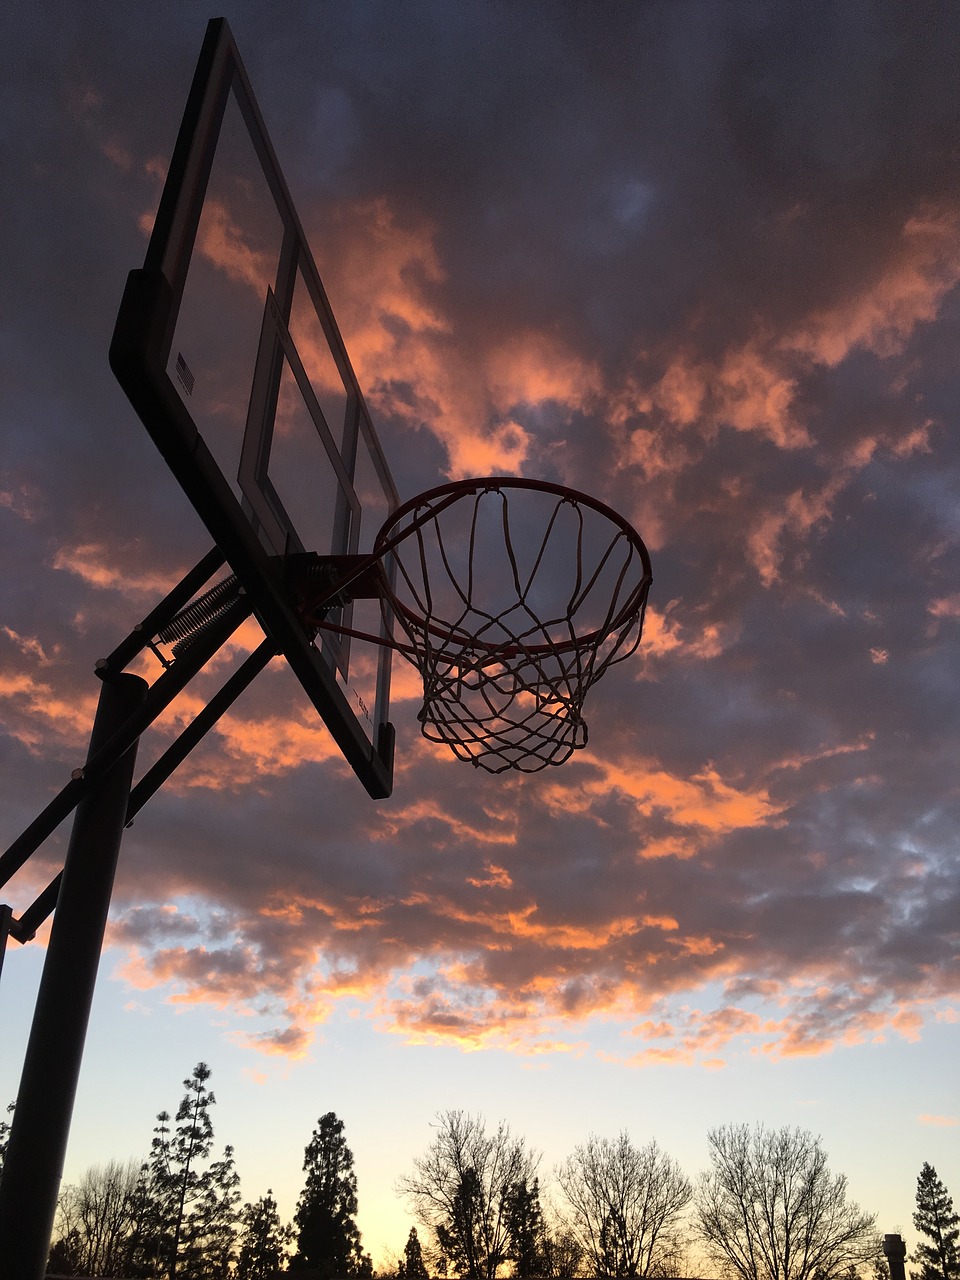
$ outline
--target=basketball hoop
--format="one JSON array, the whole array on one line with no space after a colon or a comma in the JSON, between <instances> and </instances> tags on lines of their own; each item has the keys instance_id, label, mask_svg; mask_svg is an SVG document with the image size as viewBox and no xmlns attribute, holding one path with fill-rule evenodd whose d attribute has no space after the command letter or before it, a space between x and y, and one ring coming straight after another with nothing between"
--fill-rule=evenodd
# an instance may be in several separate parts
<instances>
[{"instance_id":1,"label":"basketball hoop","mask_svg":"<svg viewBox=\"0 0 960 1280\"><path fill-rule=\"evenodd\" d=\"M495 774L512 769L527 773L563 763L589 739L582 711L585 694L610 666L629 657L639 645L651 576L650 556L636 531L612 509L581 493L559 485L520 478L491 477L447 483L418 496L393 511L377 535L372 556L396 571L381 575L383 616L395 647L417 666L423 682L423 704L418 716L424 737L447 745L461 759Z\"/></svg>"}]
</instances>

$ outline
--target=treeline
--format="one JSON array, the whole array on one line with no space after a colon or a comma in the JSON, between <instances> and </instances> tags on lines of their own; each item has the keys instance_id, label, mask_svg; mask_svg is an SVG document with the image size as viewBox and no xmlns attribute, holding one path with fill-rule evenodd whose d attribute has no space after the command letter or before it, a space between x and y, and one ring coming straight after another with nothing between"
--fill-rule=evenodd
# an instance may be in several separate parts
<instances>
[{"instance_id":1,"label":"treeline","mask_svg":"<svg viewBox=\"0 0 960 1280\"><path fill-rule=\"evenodd\" d=\"M625 1131L615 1138L590 1137L555 1168L551 1187L541 1186L538 1155L502 1123L493 1130L479 1117L453 1110L437 1116L433 1141L398 1185L424 1235L412 1227L399 1258L378 1273L393 1280L429 1280L429 1276L481 1280L510 1275L530 1280L668 1278L685 1274L690 1246L719 1274L737 1280L877 1280L887 1276L874 1217L848 1200L845 1177L832 1175L818 1138L798 1129L728 1124L709 1133L709 1165L694 1184L654 1140L638 1147ZM183 1085L185 1092L175 1116L159 1113L147 1161L94 1167L61 1192L49 1273L157 1280L271 1280L280 1272L308 1271L322 1280L369 1280L375 1272L357 1227L357 1182L343 1124L332 1111L320 1118L304 1151L304 1182L292 1223L283 1223L271 1191L243 1203L231 1145L215 1152L209 1068L201 1062ZM925 1239L915 1253L912 1280L960 1280L960 1219L934 1168L925 1164L918 1180L914 1225ZM0 1120L0 1163L9 1125Z\"/></svg>"}]
</instances>

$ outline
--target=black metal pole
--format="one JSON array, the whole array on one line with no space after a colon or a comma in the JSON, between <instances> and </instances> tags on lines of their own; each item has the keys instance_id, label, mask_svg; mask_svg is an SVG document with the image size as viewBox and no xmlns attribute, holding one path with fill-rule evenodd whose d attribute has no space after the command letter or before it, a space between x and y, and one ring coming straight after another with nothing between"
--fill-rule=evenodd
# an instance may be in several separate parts
<instances>
[{"instance_id":1,"label":"black metal pole","mask_svg":"<svg viewBox=\"0 0 960 1280\"><path fill-rule=\"evenodd\" d=\"M148 771L131 791L126 822L129 827L138 813L251 682L278 653L272 641L264 640ZM18 919L9 918L10 908L0 907L0 940L3 936L5 909L9 920L7 927L9 934L22 944L32 940L38 928L55 909L62 876L61 871L48 885Z\"/></svg>"},{"instance_id":2,"label":"black metal pole","mask_svg":"<svg viewBox=\"0 0 960 1280\"><path fill-rule=\"evenodd\" d=\"M88 787L98 781L154 721L238 628L252 610L246 598L240 597L196 639L190 649L157 679L126 721L120 723L113 738L98 738L99 751L90 753L83 769L75 772L74 776L31 824L0 856L0 884L11 878L81 800ZM106 680L111 672L104 670L100 678Z\"/></svg>"},{"instance_id":3,"label":"black metal pole","mask_svg":"<svg viewBox=\"0 0 960 1280\"><path fill-rule=\"evenodd\" d=\"M43 1280L84 1044L129 796L137 745L136 741L79 803L75 817L23 1069L0 1186L0 1268L5 1280ZM122 672L104 679L90 743L90 758L117 733L143 703L149 686L142 678Z\"/></svg>"}]
</instances>

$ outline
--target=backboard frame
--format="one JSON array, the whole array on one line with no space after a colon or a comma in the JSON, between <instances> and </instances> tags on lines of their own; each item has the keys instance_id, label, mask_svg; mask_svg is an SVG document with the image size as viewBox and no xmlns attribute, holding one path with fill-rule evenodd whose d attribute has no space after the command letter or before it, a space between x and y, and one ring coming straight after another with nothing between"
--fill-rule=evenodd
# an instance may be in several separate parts
<instances>
[{"instance_id":1,"label":"backboard frame","mask_svg":"<svg viewBox=\"0 0 960 1280\"><path fill-rule=\"evenodd\" d=\"M229 27L223 18L209 22L142 268L129 273L110 349L110 367L157 447L251 599L257 619L285 657L345 757L373 798L385 798L392 790L394 732L389 720L390 647L378 645L375 708L353 706L336 675L347 676L350 636L310 630L301 622L285 584L284 557L294 553L357 554L360 506L353 484L359 449L365 450L388 509L396 509L399 499L341 335ZM170 372L171 349L224 116L231 93L239 109L283 227L277 274L263 302L263 321L239 470L240 498L208 446ZM332 547L303 546L266 474L282 364L286 361L337 481ZM312 392L288 327L296 280L306 289L346 392L342 444L338 442ZM190 393L179 366L175 373Z\"/></svg>"}]
</instances>

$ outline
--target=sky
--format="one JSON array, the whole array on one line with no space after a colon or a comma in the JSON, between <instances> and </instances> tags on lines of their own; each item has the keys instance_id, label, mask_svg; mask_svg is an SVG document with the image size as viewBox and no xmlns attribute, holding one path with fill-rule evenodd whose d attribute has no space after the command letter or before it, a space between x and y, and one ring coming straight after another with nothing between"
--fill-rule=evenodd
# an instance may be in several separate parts
<instances>
[{"instance_id":1,"label":"sky","mask_svg":"<svg viewBox=\"0 0 960 1280\"><path fill-rule=\"evenodd\" d=\"M275 661L126 832L64 1175L147 1151L156 1112L175 1109L194 1063L211 1065L216 1141L233 1143L248 1200L272 1187L289 1217L299 1194L302 1151L320 1114L336 1111L356 1158L362 1237L377 1266L398 1255L414 1218L394 1186L429 1143L436 1114L453 1107L507 1123L541 1153L541 1179L592 1133L658 1141L694 1178L707 1164L707 1131L731 1121L798 1126L817 1133L854 1199L913 1247L912 1198L924 1160L960 1195L960 905L958 747L960 295L960 6L950 3L484 3L231 4L226 11L403 500L444 480L500 472L571 485L618 509L643 535L655 575L641 648L588 693L589 744L558 769L493 777L420 737L416 672L397 659L391 712L399 740L393 797L373 802L343 762L291 672ZM3 102L0 711L4 845L23 829L83 759L98 690L93 667L208 548L211 540L112 377L106 355L127 271L140 265L209 12L193 4L54 3L0 15ZM46 935L10 946L0 983L0 1100L15 1097ZM259 635L251 622L140 746L147 765ZM61 832L1 892L18 915L63 863Z\"/></svg>"}]
</instances>

